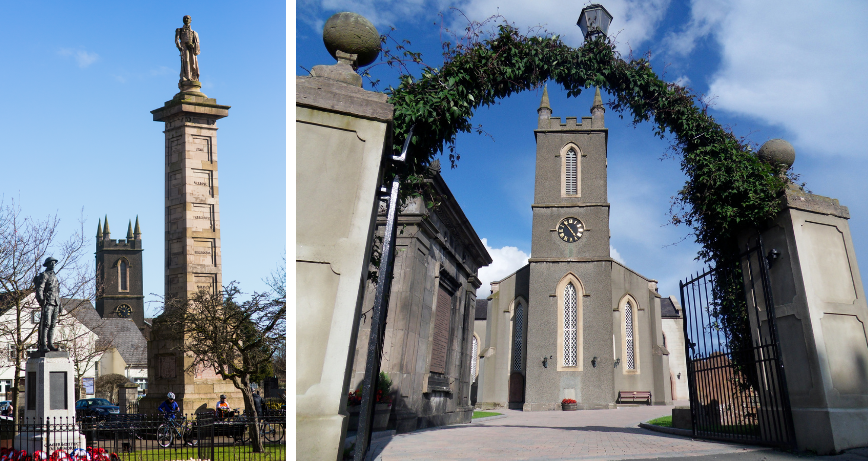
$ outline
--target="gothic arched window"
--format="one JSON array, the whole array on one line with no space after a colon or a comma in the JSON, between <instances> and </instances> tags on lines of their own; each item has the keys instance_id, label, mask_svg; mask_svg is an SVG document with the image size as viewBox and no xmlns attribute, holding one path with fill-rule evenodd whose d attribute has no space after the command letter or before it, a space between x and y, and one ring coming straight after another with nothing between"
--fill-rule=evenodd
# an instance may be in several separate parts
<instances>
[{"instance_id":1,"label":"gothic arched window","mask_svg":"<svg viewBox=\"0 0 868 461\"><path fill-rule=\"evenodd\" d=\"M582 156L581 151L577 145L573 143L569 143L560 149L561 177L561 197L581 197L581 160Z\"/></svg>"},{"instance_id":2,"label":"gothic arched window","mask_svg":"<svg viewBox=\"0 0 868 461\"><path fill-rule=\"evenodd\" d=\"M564 290L564 366L576 366L577 352L577 300L575 286L570 282Z\"/></svg>"},{"instance_id":3,"label":"gothic arched window","mask_svg":"<svg viewBox=\"0 0 868 461\"><path fill-rule=\"evenodd\" d=\"M565 166L566 166L565 171L565 195L577 195L577 157L575 149L571 149L566 153Z\"/></svg>"},{"instance_id":4,"label":"gothic arched window","mask_svg":"<svg viewBox=\"0 0 868 461\"><path fill-rule=\"evenodd\" d=\"M625 321L625 337L626 359L626 368L629 370L635 370L635 359L634 336L634 326L633 309L631 304L628 300L624 309Z\"/></svg>"},{"instance_id":5,"label":"gothic arched window","mask_svg":"<svg viewBox=\"0 0 868 461\"><path fill-rule=\"evenodd\" d=\"M120 291L128 291L128 265L126 261L122 259L118 265L118 278L119 282L118 285Z\"/></svg>"},{"instance_id":6,"label":"gothic arched window","mask_svg":"<svg viewBox=\"0 0 868 461\"><path fill-rule=\"evenodd\" d=\"M520 302L516 303L514 318L514 329L513 333L514 337L513 342L513 365L512 367L513 371L522 371L523 334L524 312L523 306Z\"/></svg>"}]
</instances>

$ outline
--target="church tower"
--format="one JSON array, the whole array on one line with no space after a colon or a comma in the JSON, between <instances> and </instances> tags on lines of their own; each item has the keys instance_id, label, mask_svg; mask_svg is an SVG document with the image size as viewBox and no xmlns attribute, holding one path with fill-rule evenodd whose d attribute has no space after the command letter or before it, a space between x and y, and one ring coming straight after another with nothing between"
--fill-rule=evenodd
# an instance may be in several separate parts
<instances>
[{"instance_id":1,"label":"church tower","mask_svg":"<svg viewBox=\"0 0 868 461\"><path fill-rule=\"evenodd\" d=\"M604 108L597 88L590 117L567 117L563 123L559 117L553 117L545 89L539 110L538 128L534 131L537 145L529 285L527 323L527 379L524 410L549 410L564 398L576 399L581 408L600 408L610 404L613 385L611 358L613 345L611 296L612 288L609 237L609 205L607 197L607 130L604 124Z\"/></svg>"},{"instance_id":2,"label":"church tower","mask_svg":"<svg viewBox=\"0 0 868 461\"><path fill-rule=\"evenodd\" d=\"M96 238L97 297L95 309L102 318L122 318L132 320L141 331L144 327L144 296L143 291L142 240L138 217L133 228L132 221L129 221L126 239L112 240L107 215L104 222L99 222Z\"/></svg>"}]
</instances>

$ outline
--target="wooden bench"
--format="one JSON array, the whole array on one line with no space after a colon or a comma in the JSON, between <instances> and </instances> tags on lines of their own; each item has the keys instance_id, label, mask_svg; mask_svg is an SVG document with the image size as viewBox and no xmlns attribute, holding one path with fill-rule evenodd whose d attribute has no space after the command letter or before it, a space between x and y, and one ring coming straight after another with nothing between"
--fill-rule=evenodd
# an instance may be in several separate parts
<instances>
[{"instance_id":1,"label":"wooden bench","mask_svg":"<svg viewBox=\"0 0 868 461\"><path fill-rule=\"evenodd\" d=\"M632 402L639 402L637 401L647 402L648 405L651 405L652 401L651 396L652 395L650 391L619 391L619 395L618 397L619 403Z\"/></svg>"}]
</instances>

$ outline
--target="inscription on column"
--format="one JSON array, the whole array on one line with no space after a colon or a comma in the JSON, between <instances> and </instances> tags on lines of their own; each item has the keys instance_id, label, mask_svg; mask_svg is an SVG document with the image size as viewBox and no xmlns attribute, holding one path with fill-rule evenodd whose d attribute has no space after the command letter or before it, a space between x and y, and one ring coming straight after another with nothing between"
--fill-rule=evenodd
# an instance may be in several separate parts
<instances>
[{"instance_id":1,"label":"inscription on column","mask_svg":"<svg viewBox=\"0 0 868 461\"><path fill-rule=\"evenodd\" d=\"M196 160L200 160L209 162L213 162L211 143L211 137L193 135L191 141L190 158Z\"/></svg>"},{"instance_id":2,"label":"inscription on column","mask_svg":"<svg viewBox=\"0 0 868 461\"><path fill-rule=\"evenodd\" d=\"M216 266L215 241L214 239L194 239L193 252L193 263L200 265Z\"/></svg>"},{"instance_id":3,"label":"inscription on column","mask_svg":"<svg viewBox=\"0 0 868 461\"><path fill-rule=\"evenodd\" d=\"M191 185L191 192L194 197L208 198L213 197L212 177L213 173L210 170L190 169Z\"/></svg>"},{"instance_id":4,"label":"inscription on column","mask_svg":"<svg viewBox=\"0 0 868 461\"><path fill-rule=\"evenodd\" d=\"M214 215L213 210L214 206L209 204L193 204L192 208L193 222L192 226L193 230L199 231L206 230L213 231L215 230Z\"/></svg>"},{"instance_id":5,"label":"inscription on column","mask_svg":"<svg viewBox=\"0 0 868 461\"><path fill-rule=\"evenodd\" d=\"M208 274L196 273L194 275L195 291L204 290L211 295L216 294L215 288L216 284L216 274Z\"/></svg>"}]
</instances>

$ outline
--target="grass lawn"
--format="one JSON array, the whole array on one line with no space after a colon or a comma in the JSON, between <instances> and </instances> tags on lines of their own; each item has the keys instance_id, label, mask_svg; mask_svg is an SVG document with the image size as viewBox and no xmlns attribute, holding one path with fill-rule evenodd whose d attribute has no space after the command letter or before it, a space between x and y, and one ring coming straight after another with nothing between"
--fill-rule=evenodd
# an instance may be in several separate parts
<instances>
[{"instance_id":1,"label":"grass lawn","mask_svg":"<svg viewBox=\"0 0 868 461\"><path fill-rule=\"evenodd\" d=\"M665 416L649 420L646 424L658 426L663 427L672 427L672 417L671 415Z\"/></svg>"},{"instance_id":2,"label":"grass lawn","mask_svg":"<svg viewBox=\"0 0 868 461\"><path fill-rule=\"evenodd\" d=\"M502 413L493 412L479 411L474 411L473 414L472 419L482 418L486 417L502 415Z\"/></svg>"},{"instance_id":3,"label":"grass lawn","mask_svg":"<svg viewBox=\"0 0 868 461\"><path fill-rule=\"evenodd\" d=\"M251 453L251 446L222 446L214 447L216 459L239 459L255 461L263 461L282 460L286 459L286 451L285 446L279 445L265 445L265 453ZM198 458L198 448L194 447L186 447L175 449L170 448L164 449L142 450L133 453L118 453L119 457L122 461L166 461ZM206 448L205 456L210 456L210 448Z\"/></svg>"}]
</instances>

